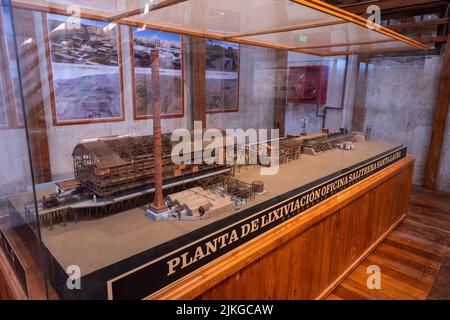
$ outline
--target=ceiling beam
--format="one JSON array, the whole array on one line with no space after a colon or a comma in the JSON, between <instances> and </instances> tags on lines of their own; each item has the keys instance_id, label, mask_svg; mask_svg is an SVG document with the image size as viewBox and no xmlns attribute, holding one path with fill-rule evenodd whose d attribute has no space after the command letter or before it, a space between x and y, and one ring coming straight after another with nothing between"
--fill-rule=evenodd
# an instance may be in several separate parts
<instances>
[{"instance_id":1,"label":"ceiling beam","mask_svg":"<svg viewBox=\"0 0 450 320\"><path fill-rule=\"evenodd\" d=\"M362 3L346 4L338 7L342 8L352 13L362 15L367 13L367 8L371 5L375 5L379 6L381 10L387 10L403 8L408 8L418 6L426 5L445 4L445 1L439 0L406 0L408 1L402 0L379 0L377 1L365 1Z\"/></svg>"},{"instance_id":2,"label":"ceiling beam","mask_svg":"<svg viewBox=\"0 0 450 320\"><path fill-rule=\"evenodd\" d=\"M420 49L427 49L424 45L412 39L387 28L372 22L362 17L331 5L319 0L289 0L299 4L331 15L348 21L368 29L370 27L373 31L384 35L401 41L416 47Z\"/></svg>"}]
</instances>

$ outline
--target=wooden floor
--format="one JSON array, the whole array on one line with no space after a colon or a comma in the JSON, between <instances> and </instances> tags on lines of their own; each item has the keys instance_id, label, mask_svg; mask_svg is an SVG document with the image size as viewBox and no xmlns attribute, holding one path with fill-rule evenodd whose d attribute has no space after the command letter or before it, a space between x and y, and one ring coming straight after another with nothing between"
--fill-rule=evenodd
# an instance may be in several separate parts
<instances>
[{"instance_id":1,"label":"wooden floor","mask_svg":"<svg viewBox=\"0 0 450 320\"><path fill-rule=\"evenodd\" d=\"M408 215L402 224L376 249L329 295L328 299L360 300L373 299L450 299L450 196L428 192L415 188L412 193ZM367 279L371 274L367 273L367 268L373 265L380 266L381 276L381 289L367 289Z\"/></svg>"}]
</instances>

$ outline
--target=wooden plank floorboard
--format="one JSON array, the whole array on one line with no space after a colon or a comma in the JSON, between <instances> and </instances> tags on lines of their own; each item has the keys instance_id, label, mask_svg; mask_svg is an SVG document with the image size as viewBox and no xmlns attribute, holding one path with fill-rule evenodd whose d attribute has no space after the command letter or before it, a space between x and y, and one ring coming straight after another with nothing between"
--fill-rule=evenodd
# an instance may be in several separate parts
<instances>
[{"instance_id":1,"label":"wooden plank floorboard","mask_svg":"<svg viewBox=\"0 0 450 320\"><path fill-rule=\"evenodd\" d=\"M450 299L450 196L443 194L425 191L415 187L411 193L410 204L407 217L399 227L393 232L326 298L334 300L406 299L434 300L441 299ZM370 275L367 271L368 266L379 265L381 273L381 289L368 289L367 280Z\"/></svg>"}]
</instances>

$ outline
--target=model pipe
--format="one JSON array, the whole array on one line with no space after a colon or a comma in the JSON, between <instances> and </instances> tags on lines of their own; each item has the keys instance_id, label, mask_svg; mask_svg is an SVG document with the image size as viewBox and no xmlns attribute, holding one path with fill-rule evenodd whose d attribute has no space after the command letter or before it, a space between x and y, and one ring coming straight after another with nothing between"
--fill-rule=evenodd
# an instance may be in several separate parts
<instances>
[{"instance_id":1,"label":"model pipe","mask_svg":"<svg viewBox=\"0 0 450 320\"><path fill-rule=\"evenodd\" d=\"M325 128L327 113L328 110L341 110L341 112L344 108L345 96L347 85L348 66L349 64L349 56L346 56L344 72L344 79L341 97L341 100L340 107L335 107L327 106L325 105L322 111L322 114L319 113L319 104L316 105L316 117L321 118L322 118L322 129Z\"/></svg>"},{"instance_id":2,"label":"model pipe","mask_svg":"<svg viewBox=\"0 0 450 320\"><path fill-rule=\"evenodd\" d=\"M154 176L155 190L153 203L150 205L150 209L155 213L161 213L167 210L166 206L164 202L163 193L162 161L162 147L161 124L160 88L159 65L159 50L151 50L151 63L152 95L154 97L153 118L154 154Z\"/></svg>"}]
</instances>

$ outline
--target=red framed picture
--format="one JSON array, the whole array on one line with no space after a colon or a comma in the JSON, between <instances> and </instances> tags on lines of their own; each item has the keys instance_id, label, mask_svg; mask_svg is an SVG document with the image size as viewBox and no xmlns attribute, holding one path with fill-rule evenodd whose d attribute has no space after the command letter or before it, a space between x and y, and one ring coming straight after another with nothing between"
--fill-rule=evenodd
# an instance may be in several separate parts
<instances>
[{"instance_id":1,"label":"red framed picture","mask_svg":"<svg viewBox=\"0 0 450 320\"><path fill-rule=\"evenodd\" d=\"M288 87L288 102L294 103L315 104L326 104L327 96L328 74L328 66L295 66L289 68Z\"/></svg>"}]
</instances>

